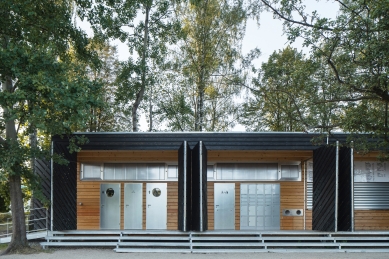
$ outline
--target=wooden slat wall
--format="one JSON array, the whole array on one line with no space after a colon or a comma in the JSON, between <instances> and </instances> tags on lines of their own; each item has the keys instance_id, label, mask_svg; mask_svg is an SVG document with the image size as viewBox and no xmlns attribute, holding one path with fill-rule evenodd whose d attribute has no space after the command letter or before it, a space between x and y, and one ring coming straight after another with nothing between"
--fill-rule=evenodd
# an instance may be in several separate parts
<instances>
[{"instance_id":1,"label":"wooden slat wall","mask_svg":"<svg viewBox=\"0 0 389 259\"><path fill-rule=\"evenodd\" d=\"M90 230L95 229L100 229L100 182L90 181L80 181L80 163L78 163L77 168L77 230L86 229Z\"/></svg>"},{"instance_id":2,"label":"wooden slat wall","mask_svg":"<svg viewBox=\"0 0 389 259\"><path fill-rule=\"evenodd\" d=\"M78 153L77 178L77 229L82 230L100 229L100 185L104 181L80 181L80 163L85 162L176 162L178 155L177 151L82 151ZM178 209L177 205L178 195L178 186L176 182L168 182L168 224L167 229L177 230ZM124 229L124 182L121 182L121 229ZM143 183L143 229L146 229L146 183ZM108 183L114 183L116 182L110 181Z\"/></svg>"},{"instance_id":3,"label":"wooden slat wall","mask_svg":"<svg viewBox=\"0 0 389 259\"><path fill-rule=\"evenodd\" d=\"M167 229L170 230L178 230L178 182L168 182L167 185L168 196L167 199Z\"/></svg>"},{"instance_id":4,"label":"wooden slat wall","mask_svg":"<svg viewBox=\"0 0 389 259\"><path fill-rule=\"evenodd\" d=\"M235 183L235 230L240 230L240 183Z\"/></svg>"},{"instance_id":5,"label":"wooden slat wall","mask_svg":"<svg viewBox=\"0 0 389 259\"><path fill-rule=\"evenodd\" d=\"M355 212L355 229L356 231L361 230L389 230L389 210L358 210L356 211Z\"/></svg>"},{"instance_id":6,"label":"wooden slat wall","mask_svg":"<svg viewBox=\"0 0 389 259\"><path fill-rule=\"evenodd\" d=\"M176 162L178 155L177 151L82 151L78 153L77 182L77 229L99 229L100 209L100 182L94 181L80 181L80 163L85 162ZM261 152L255 151L241 151L237 152L225 151L208 151L208 162L256 162L279 161L302 161L312 156L312 151L292 151L288 152L272 151ZM304 208L304 196L303 181L299 182L281 182L281 200L280 213L285 208L291 209L296 208L300 209ZM178 182L168 182L168 219L167 226L168 230L177 230L178 214ZM208 197L208 230L214 230L214 183L209 181L207 185ZM283 217L281 214L281 229L286 229L303 230L303 217ZM240 230L240 181L235 184L235 229ZM146 229L146 185L144 182L143 187L143 229ZM124 212L123 208L124 196L124 182L121 186L122 193L121 208L121 228L124 229ZM307 230L311 225L311 216L307 210ZM78 205L81 201L82 206Z\"/></svg>"},{"instance_id":7,"label":"wooden slat wall","mask_svg":"<svg viewBox=\"0 0 389 259\"><path fill-rule=\"evenodd\" d=\"M82 151L78 153L77 160L79 162L177 162L178 156L178 151Z\"/></svg>"},{"instance_id":8,"label":"wooden slat wall","mask_svg":"<svg viewBox=\"0 0 389 259\"><path fill-rule=\"evenodd\" d=\"M305 210L306 216L306 230L312 230L312 210Z\"/></svg>"},{"instance_id":9,"label":"wooden slat wall","mask_svg":"<svg viewBox=\"0 0 389 259\"><path fill-rule=\"evenodd\" d=\"M280 197L281 195L280 202L280 230L304 230L304 216L283 216L282 213L283 209L304 209L304 184L303 180L298 182L280 182Z\"/></svg>"},{"instance_id":10,"label":"wooden slat wall","mask_svg":"<svg viewBox=\"0 0 389 259\"><path fill-rule=\"evenodd\" d=\"M208 182L207 185L207 201L208 219L208 230L214 230L214 182Z\"/></svg>"}]
</instances>

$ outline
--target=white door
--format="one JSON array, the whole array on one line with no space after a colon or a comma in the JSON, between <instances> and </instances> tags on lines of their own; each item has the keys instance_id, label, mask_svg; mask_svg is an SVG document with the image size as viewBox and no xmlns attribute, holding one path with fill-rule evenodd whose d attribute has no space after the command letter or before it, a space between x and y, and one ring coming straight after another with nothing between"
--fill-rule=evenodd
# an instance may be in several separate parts
<instances>
[{"instance_id":1,"label":"white door","mask_svg":"<svg viewBox=\"0 0 389 259\"><path fill-rule=\"evenodd\" d=\"M167 229L167 183L147 183L146 196L146 229Z\"/></svg>"},{"instance_id":2,"label":"white door","mask_svg":"<svg viewBox=\"0 0 389 259\"><path fill-rule=\"evenodd\" d=\"M142 190L142 183L126 183L124 186L124 229L142 229L142 220L143 216L142 209L142 199L143 195Z\"/></svg>"},{"instance_id":3,"label":"white door","mask_svg":"<svg viewBox=\"0 0 389 259\"><path fill-rule=\"evenodd\" d=\"M214 230L235 230L235 183L215 183L214 186Z\"/></svg>"},{"instance_id":4,"label":"white door","mask_svg":"<svg viewBox=\"0 0 389 259\"><path fill-rule=\"evenodd\" d=\"M100 229L120 229L120 184L101 184L100 199Z\"/></svg>"}]
</instances>

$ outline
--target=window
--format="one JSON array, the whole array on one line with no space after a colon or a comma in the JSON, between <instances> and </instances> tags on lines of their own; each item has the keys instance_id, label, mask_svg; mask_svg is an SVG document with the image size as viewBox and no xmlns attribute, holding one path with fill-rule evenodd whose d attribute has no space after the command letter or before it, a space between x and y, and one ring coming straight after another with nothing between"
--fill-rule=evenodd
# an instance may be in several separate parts
<instances>
[{"instance_id":1,"label":"window","mask_svg":"<svg viewBox=\"0 0 389 259\"><path fill-rule=\"evenodd\" d=\"M167 179L178 179L178 166L176 165L168 165L167 168Z\"/></svg>"},{"instance_id":2,"label":"window","mask_svg":"<svg viewBox=\"0 0 389 259\"><path fill-rule=\"evenodd\" d=\"M81 174L81 178L84 179L97 179L101 180L102 179L102 175L101 164L82 164Z\"/></svg>"},{"instance_id":3,"label":"window","mask_svg":"<svg viewBox=\"0 0 389 259\"><path fill-rule=\"evenodd\" d=\"M280 174L280 180L300 180L300 165L298 164L280 164L279 168Z\"/></svg>"},{"instance_id":4,"label":"window","mask_svg":"<svg viewBox=\"0 0 389 259\"><path fill-rule=\"evenodd\" d=\"M216 180L278 180L278 163L218 163L216 171Z\"/></svg>"}]
</instances>

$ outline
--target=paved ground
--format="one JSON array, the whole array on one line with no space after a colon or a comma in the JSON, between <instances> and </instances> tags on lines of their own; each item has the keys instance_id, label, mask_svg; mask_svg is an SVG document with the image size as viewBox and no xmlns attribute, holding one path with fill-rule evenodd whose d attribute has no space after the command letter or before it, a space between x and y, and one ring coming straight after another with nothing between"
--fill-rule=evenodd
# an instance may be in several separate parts
<instances>
[{"instance_id":1,"label":"paved ground","mask_svg":"<svg viewBox=\"0 0 389 259\"><path fill-rule=\"evenodd\" d=\"M208 254L191 254L169 253L116 253L111 249L91 249L79 248L75 249L63 248L61 249L54 249L42 253L29 255L8 255L1 257L5 259L84 259L119 259L123 258L140 259L215 259L276 259L292 259L296 258L301 259L382 259L389 259L389 253L331 253L327 252L303 253L248 253Z\"/></svg>"}]
</instances>

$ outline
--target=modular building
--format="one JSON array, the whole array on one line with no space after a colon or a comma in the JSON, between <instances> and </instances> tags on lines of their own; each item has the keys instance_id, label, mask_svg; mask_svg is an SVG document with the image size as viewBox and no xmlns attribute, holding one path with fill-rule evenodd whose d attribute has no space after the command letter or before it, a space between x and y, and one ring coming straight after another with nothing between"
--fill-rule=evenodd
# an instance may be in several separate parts
<instances>
[{"instance_id":1,"label":"modular building","mask_svg":"<svg viewBox=\"0 0 389 259\"><path fill-rule=\"evenodd\" d=\"M346 144L347 134L336 134L324 139L320 146L311 140L319 135L304 133L272 133L76 133L75 135L88 137L88 143L81 146L80 152L69 154L68 138L54 137L52 141L53 153L62 155L70 161L67 165L39 162L36 170L42 177L46 196L51 199L50 218L50 230L179 230L183 231L232 230L313 230L328 231L389 230L389 164L377 160L378 153L358 154Z\"/></svg>"}]
</instances>

